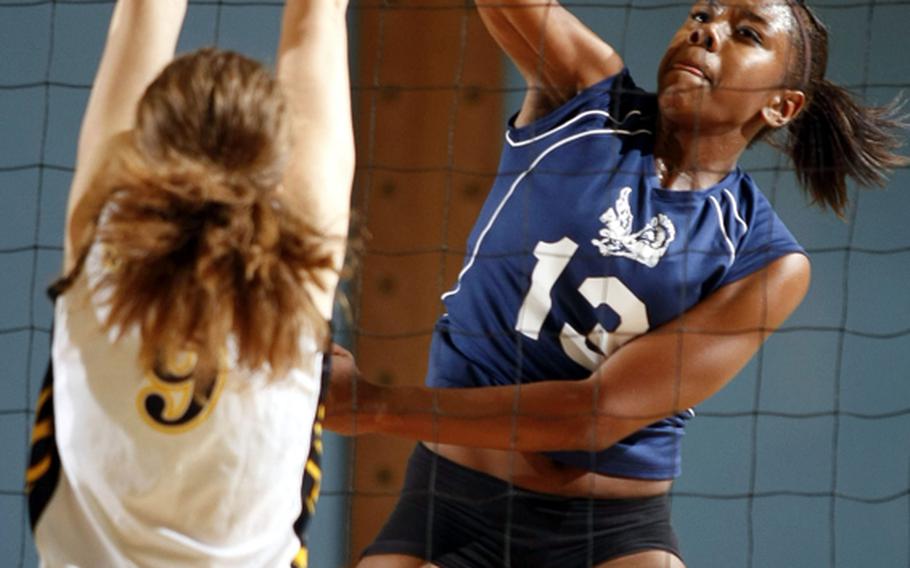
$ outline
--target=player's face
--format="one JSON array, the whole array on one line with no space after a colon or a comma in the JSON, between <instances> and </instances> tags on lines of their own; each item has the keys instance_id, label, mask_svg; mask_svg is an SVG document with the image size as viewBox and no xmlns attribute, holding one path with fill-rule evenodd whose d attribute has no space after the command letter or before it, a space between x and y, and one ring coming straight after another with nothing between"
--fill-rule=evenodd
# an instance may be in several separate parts
<instances>
[{"instance_id":1,"label":"player's face","mask_svg":"<svg viewBox=\"0 0 910 568\"><path fill-rule=\"evenodd\" d=\"M797 22L790 8L784 0L705 0L694 5L686 21L675 34L661 62L658 73L658 90L662 116L672 123L706 131L749 125L761 120L762 110L782 87L795 50L792 41Z\"/></svg>"}]
</instances>

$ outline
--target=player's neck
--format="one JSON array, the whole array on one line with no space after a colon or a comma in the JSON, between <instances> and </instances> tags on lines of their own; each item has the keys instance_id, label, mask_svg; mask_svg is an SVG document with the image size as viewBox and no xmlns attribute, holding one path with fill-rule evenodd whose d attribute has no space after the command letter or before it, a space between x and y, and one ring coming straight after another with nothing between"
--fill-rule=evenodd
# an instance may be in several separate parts
<instances>
[{"instance_id":1,"label":"player's neck","mask_svg":"<svg viewBox=\"0 0 910 568\"><path fill-rule=\"evenodd\" d=\"M739 157L747 144L740 131L734 130L715 132L698 132L698 130L675 128L671 125L661 124L655 143L655 167L662 187L682 191L708 188L718 183L731 171L735 168Z\"/></svg>"}]
</instances>

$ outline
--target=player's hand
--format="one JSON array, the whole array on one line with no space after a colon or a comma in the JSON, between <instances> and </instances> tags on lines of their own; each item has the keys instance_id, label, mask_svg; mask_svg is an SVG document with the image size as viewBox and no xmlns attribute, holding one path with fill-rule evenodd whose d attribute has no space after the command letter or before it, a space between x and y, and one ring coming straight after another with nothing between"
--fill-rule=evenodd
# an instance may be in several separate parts
<instances>
[{"instance_id":1,"label":"player's hand","mask_svg":"<svg viewBox=\"0 0 910 568\"><path fill-rule=\"evenodd\" d=\"M351 353L337 344L333 344L330 382L326 400L326 411L325 427L343 435L356 435L371 432L369 425L373 422L373 415L370 411L378 397L379 386L368 382L361 374Z\"/></svg>"}]
</instances>

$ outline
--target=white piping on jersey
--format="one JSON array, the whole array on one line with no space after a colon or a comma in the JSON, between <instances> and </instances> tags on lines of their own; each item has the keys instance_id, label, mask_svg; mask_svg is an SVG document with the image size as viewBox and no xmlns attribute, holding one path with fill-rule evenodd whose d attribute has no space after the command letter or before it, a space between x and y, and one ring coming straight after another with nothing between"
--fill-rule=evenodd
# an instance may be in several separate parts
<instances>
[{"instance_id":1,"label":"white piping on jersey","mask_svg":"<svg viewBox=\"0 0 910 568\"><path fill-rule=\"evenodd\" d=\"M721 207L717 199L712 194L709 198L715 209L718 219L719 226L730 253L730 262L732 264L736 257L735 248L727 233L722 212Z\"/></svg>"},{"instance_id":2,"label":"white piping on jersey","mask_svg":"<svg viewBox=\"0 0 910 568\"><path fill-rule=\"evenodd\" d=\"M614 129L594 129L579 133L563 139L555 143L541 152L526 170L517 176L495 210L479 235L468 262L459 273L456 288L441 295L442 300L459 292L462 278L473 265L479 250L487 234L492 227L499 214L518 186L529 173L550 153L563 145L589 135L602 134L615 134L636 135L644 133L651 135L651 131L644 129L633 131Z\"/></svg>"},{"instance_id":3,"label":"white piping on jersey","mask_svg":"<svg viewBox=\"0 0 910 568\"><path fill-rule=\"evenodd\" d=\"M748 232L748 226L740 215L738 211L738 206L736 200L731 192L726 188L724 188L723 191L731 205L732 209L735 219L739 222L742 227L744 232Z\"/></svg>"},{"instance_id":4,"label":"white piping on jersey","mask_svg":"<svg viewBox=\"0 0 910 568\"><path fill-rule=\"evenodd\" d=\"M605 117L618 126L624 123L630 117L637 114L641 114L640 110L632 110L619 121L613 118L608 112L601 110L590 110L581 113L574 117L570 120L550 130L544 132L527 140L519 141L512 141L509 131L506 131L505 138L508 144L513 147L519 147L533 143L549 136L567 127L584 118L594 115L600 115Z\"/></svg>"}]
</instances>

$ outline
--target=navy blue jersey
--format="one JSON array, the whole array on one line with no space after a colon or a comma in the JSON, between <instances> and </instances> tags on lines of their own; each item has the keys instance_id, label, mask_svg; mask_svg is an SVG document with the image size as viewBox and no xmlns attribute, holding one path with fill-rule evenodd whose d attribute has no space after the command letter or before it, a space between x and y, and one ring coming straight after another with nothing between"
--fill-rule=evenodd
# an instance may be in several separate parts
<instances>
[{"instance_id":1,"label":"navy blue jersey","mask_svg":"<svg viewBox=\"0 0 910 568\"><path fill-rule=\"evenodd\" d=\"M583 379L621 344L681 314L720 287L752 273L784 254L803 251L748 174L737 168L715 186L694 192L661 189L654 165L654 135L657 116L656 97L637 88L626 70L589 88L547 116L525 127L509 127L497 177L469 239L466 257L456 287L443 295L447 311L440 321L432 344L427 385L438 387L466 387ZM606 474L647 479L666 479L680 474L680 440L692 410L681 409L678 415L659 421L602 452L553 452L552 459Z\"/></svg>"}]
</instances>

